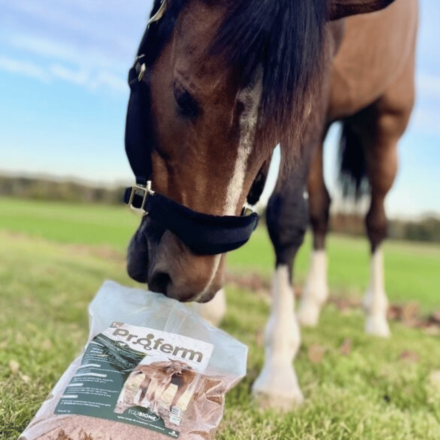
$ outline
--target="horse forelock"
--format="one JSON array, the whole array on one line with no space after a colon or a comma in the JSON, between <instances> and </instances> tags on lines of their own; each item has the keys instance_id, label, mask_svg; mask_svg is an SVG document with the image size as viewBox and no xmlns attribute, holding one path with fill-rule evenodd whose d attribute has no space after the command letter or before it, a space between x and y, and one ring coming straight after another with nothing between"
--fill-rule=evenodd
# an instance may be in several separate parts
<instances>
[{"instance_id":1,"label":"horse forelock","mask_svg":"<svg viewBox=\"0 0 440 440\"><path fill-rule=\"evenodd\" d=\"M210 53L221 55L228 65L239 67L242 73L242 83L243 87L253 80L256 71L261 67L263 74L258 129L258 138L272 147L274 141L289 145L292 156L296 151L293 145L298 144L298 127L302 125L311 95L318 85L322 68L324 29L328 13L327 0L278 0L274 1L260 0L239 0L232 3L211 47Z\"/></svg>"}]
</instances>

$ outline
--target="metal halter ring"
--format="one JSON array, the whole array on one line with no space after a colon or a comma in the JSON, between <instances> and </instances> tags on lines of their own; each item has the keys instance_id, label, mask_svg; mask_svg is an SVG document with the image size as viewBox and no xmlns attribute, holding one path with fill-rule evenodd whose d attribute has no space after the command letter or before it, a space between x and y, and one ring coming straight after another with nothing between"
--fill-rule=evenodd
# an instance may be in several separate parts
<instances>
[{"instance_id":1,"label":"metal halter ring","mask_svg":"<svg viewBox=\"0 0 440 440\"><path fill-rule=\"evenodd\" d=\"M135 212L144 216L149 214L145 209L145 205L148 195L154 196L154 192L151 188L151 181L148 181L146 187L138 184L134 185L131 189L130 197L128 203L129 207ZM134 197L137 195L142 196L142 202L140 207L134 206L133 203Z\"/></svg>"},{"instance_id":2,"label":"metal halter ring","mask_svg":"<svg viewBox=\"0 0 440 440\"><path fill-rule=\"evenodd\" d=\"M245 202L245 204L244 204L241 212L241 216L246 216L250 215L256 211L254 209L249 203Z\"/></svg>"},{"instance_id":3,"label":"metal halter ring","mask_svg":"<svg viewBox=\"0 0 440 440\"><path fill-rule=\"evenodd\" d=\"M148 25L161 19L165 12L167 8L167 0L162 0L159 8L155 15L152 17L150 19L147 24Z\"/></svg>"}]
</instances>

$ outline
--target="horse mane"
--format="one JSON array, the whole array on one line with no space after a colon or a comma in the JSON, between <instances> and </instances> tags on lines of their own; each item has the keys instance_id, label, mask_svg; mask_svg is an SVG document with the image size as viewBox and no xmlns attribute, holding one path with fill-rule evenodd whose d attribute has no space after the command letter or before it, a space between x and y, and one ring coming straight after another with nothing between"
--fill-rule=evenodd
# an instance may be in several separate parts
<instances>
[{"instance_id":1,"label":"horse mane","mask_svg":"<svg viewBox=\"0 0 440 440\"><path fill-rule=\"evenodd\" d=\"M328 0L221 0L228 2L226 14L206 56L222 56L226 67L238 69L241 74L241 88L245 87L252 82L257 69L261 67L263 71L261 101L259 111L259 120L256 139L260 139L266 148L272 148L277 143L281 143L284 157L288 162L292 162L298 154L301 140L298 136L321 79L325 23L328 17ZM158 22L151 25L140 45L147 56L147 63L153 63L171 34L180 11L192 0L168 0L169 6L163 18ZM160 0L155 0L152 15L156 12L160 5Z\"/></svg>"}]
</instances>

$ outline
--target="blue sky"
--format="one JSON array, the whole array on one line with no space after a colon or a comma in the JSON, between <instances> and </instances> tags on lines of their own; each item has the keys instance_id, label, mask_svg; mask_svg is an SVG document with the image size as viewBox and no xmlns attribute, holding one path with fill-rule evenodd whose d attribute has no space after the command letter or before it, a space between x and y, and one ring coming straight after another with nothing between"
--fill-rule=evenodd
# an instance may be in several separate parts
<instances>
[{"instance_id":1,"label":"blue sky","mask_svg":"<svg viewBox=\"0 0 440 440\"><path fill-rule=\"evenodd\" d=\"M152 0L131 0L127 2L116 0L0 0L0 170L14 173L47 174L62 177L74 177L96 182L113 183L119 181L129 182L133 178L124 153L123 136L128 89L125 79L144 29ZM439 28L440 0L421 0L421 20L418 53L418 101L410 127L400 145L400 171L394 187L387 200L387 208L392 216L414 216L429 211L440 213L440 36ZM326 145L326 177L330 188L334 190L336 153L336 131L334 130Z\"/></svg>"}]
</instances>

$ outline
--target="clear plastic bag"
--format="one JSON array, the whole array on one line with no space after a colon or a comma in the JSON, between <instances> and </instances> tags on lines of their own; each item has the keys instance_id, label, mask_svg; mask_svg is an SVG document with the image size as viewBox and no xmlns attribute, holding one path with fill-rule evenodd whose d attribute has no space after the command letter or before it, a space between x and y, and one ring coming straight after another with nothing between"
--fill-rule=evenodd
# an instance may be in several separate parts
<instances>
[{"instance_id":1,"label":"clear plastic bag","mask_svg":"<svg viewBox=\"0 0 440 440\"><path fill-rule=\"evenodd\" d=\"M247 347L221 330L214 328L183 304L154 293L121 286L106 280L89 307L90 327L89 338L83 354L71 364L21 436L20 440L161 440L176 438L183 440L211 439L223 416L225 393L246 374Z\"/></svg>"}]
</instances>

